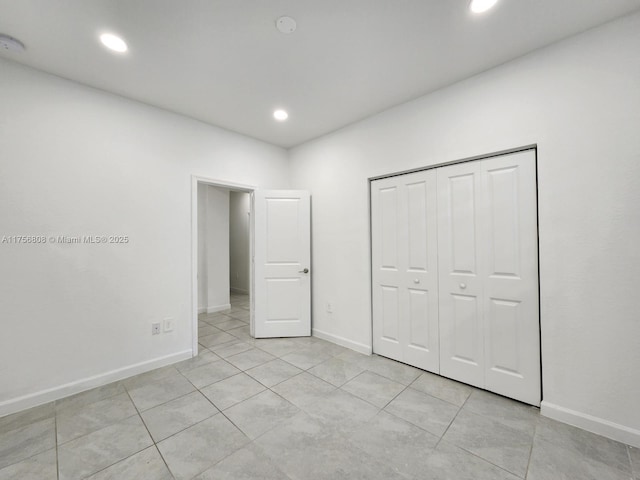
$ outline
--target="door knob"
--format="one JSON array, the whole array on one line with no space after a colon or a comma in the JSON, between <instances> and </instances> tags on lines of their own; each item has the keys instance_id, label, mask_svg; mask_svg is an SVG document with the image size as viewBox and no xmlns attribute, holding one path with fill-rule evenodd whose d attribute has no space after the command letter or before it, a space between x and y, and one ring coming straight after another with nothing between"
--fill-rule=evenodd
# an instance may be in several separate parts
<instances>
[{"instance_id":1,"label":"door knob","mask_svg":"<svg viewBox=\"0 0 640 480\"><path fill-rule=\"evenodd\" d=\"M414 278L414 283L417 284L421 283L420 282L420 280L416 278L415 280Z\"/></svg>"},{"instance_id":2,"label":"door knob","mask_svg":"<svg viewBox=\"0 0 640 480\"><path fill-rule=\"evenodd\" d=\"M460 283L459 287L462 289L466 289L466 284L464 283Z\"/></svg>"},{"instance_id":3,"label":"door knob","mask_svg":"<svg viewBox=\"0 0 640 480\"><path fill-rule=\"evenodd\" d=\"M308 268L304 268L304 270L298 272L301 273L305 273L305 274L309 273L309 269Z\"/></svg>"}]
</instances>

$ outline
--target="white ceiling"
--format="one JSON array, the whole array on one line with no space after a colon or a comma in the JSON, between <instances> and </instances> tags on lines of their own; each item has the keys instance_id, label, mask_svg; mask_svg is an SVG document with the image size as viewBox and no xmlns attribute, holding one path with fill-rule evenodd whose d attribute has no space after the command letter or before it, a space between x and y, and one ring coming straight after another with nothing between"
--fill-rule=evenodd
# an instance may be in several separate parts
<instances>
[{"instance_id":1,"label":"white ceiling","mask_svg":"<svg viewBox=\"0 0 640 480\"><path fill-rule=\"evenodd\" d=\"M493 10L478 16L468 10L467 0L0 0L0 32L19 38L28 48L23 54L2 51L1 56L73 80L192 117L284 147L294 146L390 107L432 91L579 32L640 8L640 0L501 0ZM126 55L116 55L102 48L97 36L107 30L124 36L131 50ZM275 20L284 14L295 18L299 26L295 33L283 36L275 27ZM276 107L285 108L291 114L288 122L277 123L271 115Z\"/></svg>"}]
</instances>

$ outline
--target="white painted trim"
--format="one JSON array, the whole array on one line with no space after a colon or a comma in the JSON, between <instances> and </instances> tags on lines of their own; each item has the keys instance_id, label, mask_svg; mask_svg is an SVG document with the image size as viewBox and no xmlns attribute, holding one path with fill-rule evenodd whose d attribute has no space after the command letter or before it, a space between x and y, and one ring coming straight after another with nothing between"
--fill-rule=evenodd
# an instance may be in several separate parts
<instances>
[{"instance_id":1,"label":"white painted trim","mask_svg":"<svg viewBox=\"0 0 640 480\"><path fill-rule=\"evenodd\" d=\"M203 313L207 313L207 308L205 307L201 308L198 308L198 315Z\"/></svg>"},{"instance_id":2,"label":"white painted trim","mask_svg":"<svg viewBox=\"0 0 640 480\"><path fill-rule=\"evenodd\" d=\"M209 313L214 313L223 311L228 310L231 308L231 304L222 304L224 305L211 306L207 307L206 312Z\"/></svg>"},{"instance_id":3,"label":"white painted trim","mask_svg":"<svg viewBox=\"0 0 640 480\"><path fill-rule=\"evenodd\" d=\"M541 403L541 414L547 417L606 437L635 447L640 448L640 430L638 430L587 414L556 405L543 400Z\"/></svg>"},{"instance_id":4,"label":"white painted trim","mask_svg":"<svg viewBox=\"0 0 640 480\"><path fill-rule=\"evenodd\" d=\"M255 264L254 260L255 250L255 243L254 239L255 231L255 191L250 193L249 231L250 243L250 276L250 293L249 291L250 299L250 319L249 323L250 331L250 336L255 337L255 294L254 296L255 288Z\"/></svg>"},{"instance_id":5,"label":"white painted trim","mask_svg":"<svg viewBox=\"0 0 640 480\"><path fill-rule=\"evenodd\" d=\"M237 288L233 287L230 287L230 292L233 293L240 294L249 295L249 291L247 290Z\"/></svg>"},{"instance_id":6,"label":"white painted trim","mask_svg":"<svg viewBox=\"0 0 640 480\"><path fill-rule=\"evenodd\" d=\"M196 183L200 183L229 189L249 193L253 192L256 188L255 186L246 184L242 184L216 179L194 175L193 174L192 178Z\"/></svg>"},{"instance_id":7,"label":"white painted trim","mask_svg":"<svg viewBox=\"0 0 640 480\"><path fill-rule=\"evenodd\" d=\"M198 178L192 175L191 184L192 182L191 195L191 247L192 267L191 290L192 322L192 351L195 356L199 352L198 335Z\"/></svg>"},{"instance_id":8,"label":"white painted trim","mask_svg":"<svg viewBox=\"0 0 640 480\"><path fill-rule=\"evenodd\" d=\"M33 407L101 386L168 365L194 357L192 349L179 352L103 373L30 394L0 402L0 417L14 413Z\"/></svg>"},{"instance_id":9,"label":"white painted trim","mask_svg":"<svg viewBox=\"0 0 640 480\"><path fill-rule=\"evenodd\" d=\"M346 338L315 329L312 329L312 334L313 336L336 344L353 350L360 353L368 355L372 355L372 346L353 341Z\"/></svg>"}]
</instances>

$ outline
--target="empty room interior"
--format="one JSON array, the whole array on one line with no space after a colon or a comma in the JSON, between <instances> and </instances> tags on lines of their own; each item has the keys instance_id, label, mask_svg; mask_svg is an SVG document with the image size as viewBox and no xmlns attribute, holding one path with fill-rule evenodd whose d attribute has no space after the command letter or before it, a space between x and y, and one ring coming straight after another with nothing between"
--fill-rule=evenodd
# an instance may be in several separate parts
<instances>
[{"instance_id":1,"label":"empty room interior","mask_svg":"<svg viewBox=\"0 0 640 480\"><path fill-rule=\"evenodd\" d=\"M640 259L640 0L130 0L0 0L0 457L0 480L425 479L640 480L640 312L635 291Z\"/></svg>"}]
</instances>

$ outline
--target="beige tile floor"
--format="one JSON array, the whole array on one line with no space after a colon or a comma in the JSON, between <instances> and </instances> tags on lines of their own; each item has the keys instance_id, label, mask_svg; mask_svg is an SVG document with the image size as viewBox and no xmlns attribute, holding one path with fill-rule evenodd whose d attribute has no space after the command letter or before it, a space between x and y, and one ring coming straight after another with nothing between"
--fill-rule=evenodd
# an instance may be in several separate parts
<instances>
[{"instance_id":1,"label":"beige tile floor","mask_svg":"<svg viewBox=\"0 0 640 480\"><path fill-rule=\"evenodd\" d=\"M366 356L315 338L254 340L248 333L248 302L245 296L233 296L231 311L200 316L200 352L195 358L0 419L0 480L97 479L139 480L174 479L283 479L368 479L519 479L640 480L640 450L542 417L537 409L377 356Z\"/></svg>"}]
</instances>

